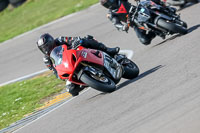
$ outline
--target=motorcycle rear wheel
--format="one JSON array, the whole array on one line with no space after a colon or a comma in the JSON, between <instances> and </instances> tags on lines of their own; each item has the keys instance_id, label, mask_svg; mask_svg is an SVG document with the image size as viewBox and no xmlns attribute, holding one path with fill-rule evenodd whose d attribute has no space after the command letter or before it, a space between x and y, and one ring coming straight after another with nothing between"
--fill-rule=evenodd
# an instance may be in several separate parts
<instances>
[{"instance_id":1,"label":"motorcycle rear wheel","mask_svg":"<svg viewBox=\"0 0 200 133\"><path fill-rule=\"evenodd\" d=\"M87 73L83 72L83 73L80 78L80 80L89 86L99 91L109 93L115 91L116 87L116 85L113 80L112 80L106 76L105 75L99 78L99 79L94 75Z\"/></svg>"},{"instance_id":2,"label":"motorcycle rear wheel","mask_svg":"<svg viewBox=\"0 0 200 133\"><path fill-rule=\"evenodd\" d=\"M187 33L187 28L184 26L179 25L171 22L169 22L163 19L159 19L157 22L157 25L162 28L166 29L171 32L175 33L179 33L183 35Z\"/></svg>"},{"instance_id":3,"label":"motorcycle rear wheel","mask_svg":"<svg viewBox=\"0 0 200 133\"><path fill-rule=\"evenodd\" d=\"M123 65L124 69L124 73L122 77L127 79L131 79L136 78L139 74L139 68L138 67L133 61L129 60L130 63L125 64Z\"/></svg>"}]
</instances>

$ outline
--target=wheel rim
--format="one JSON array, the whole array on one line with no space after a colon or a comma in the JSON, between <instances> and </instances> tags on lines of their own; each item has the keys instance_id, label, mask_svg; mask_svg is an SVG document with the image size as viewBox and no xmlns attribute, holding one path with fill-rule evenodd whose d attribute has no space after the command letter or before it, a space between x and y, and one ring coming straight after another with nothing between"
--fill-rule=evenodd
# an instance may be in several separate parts
<instances>
[{"instance_id":1,"label":"wheel rim","mask_svg":"<svg viewBox=\"0 0 200 133\"><path fill-rule=\"evenodd\" d=\"M92 78L93 78L98 81L105 83L109 83L109 81L106 77L102 76L101 77L94 75L90 74Z\"/></svg>"}]
</instances>

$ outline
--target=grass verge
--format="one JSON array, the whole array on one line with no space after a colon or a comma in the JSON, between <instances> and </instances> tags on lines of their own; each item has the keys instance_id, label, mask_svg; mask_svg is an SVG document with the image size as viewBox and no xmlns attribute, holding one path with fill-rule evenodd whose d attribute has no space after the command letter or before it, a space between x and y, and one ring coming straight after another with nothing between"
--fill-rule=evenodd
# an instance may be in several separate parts
<instances>
[{"instance_id":1,"label":"grass verge","mask_svg":"<svg viewBox=\"0 0 200 133\"><path fill-rule=\"evenodd\" d=\"M42 106L44 104L40 102L45 100L44 99L48 98L49 96L59 92L65 88L65 82L62 81L56 78L55 75L49 74L51 73L47 73L43 75L36 78L31 79L23 81L0 87L0 129L4 128L17 121L18 120L22 119L25 115L35 111L35 109Z\"/></svg>"},{"instance_id":2,"label":"grass verge","mask_svg":"<svg viewBox=\"0 0 200 133\"><path fill-rule=\"evenodd\" d=\"M10 39L18 35L28 31L54 20L72 13L81 10L90 6L98 2L98 0L27 0L27 2L21 6L15 9L7 9L4 11L0 13L0 42Z\"/></svg>"}]
</instances>

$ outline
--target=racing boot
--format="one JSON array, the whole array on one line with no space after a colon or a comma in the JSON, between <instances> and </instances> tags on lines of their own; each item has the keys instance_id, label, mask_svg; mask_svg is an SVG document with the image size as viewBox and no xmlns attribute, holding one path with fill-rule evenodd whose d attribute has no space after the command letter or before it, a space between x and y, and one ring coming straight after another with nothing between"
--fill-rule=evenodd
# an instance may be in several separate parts
<instances>
[{"instance_id":1,"label":"racing boot","mask_svg":"<svg viewBox=\"0 0 200 133\"><path fill-rule=\"evenodd\" d=\"M104 44L100 43L99 44L99 49L105 52L111 56L114 57L114 55L118 54L120 49L119 47L111 48L105 46Z\"/></svg>"},{"instance_id":2,"label":"racing boot","mask_svg":"<svg viewBox=\"0 0 200 133\"><path fill-rule=\"evenodd\" d=\"M106 48L105 52L111 56L114 57L114 55L118 54L120 49L119 47L111 48L106 47Z\"/></svg>"}]
</instances>

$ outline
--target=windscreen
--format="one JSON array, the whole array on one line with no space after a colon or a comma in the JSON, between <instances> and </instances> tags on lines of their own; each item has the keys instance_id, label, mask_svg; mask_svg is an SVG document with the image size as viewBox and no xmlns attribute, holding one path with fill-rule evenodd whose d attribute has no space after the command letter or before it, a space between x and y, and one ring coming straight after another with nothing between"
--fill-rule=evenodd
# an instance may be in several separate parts
<instances>
[{"instance_id":1,"label":"windscreen","mask_svg":"<svg viewBox=\"0 0 200 133\"><path fill-rule=\"evenodd\" d=\"M51 59L53 64L56 66L61 64L62 62L62 58L63 50L62 46L57 46L59 47L54 48L51 53L50 56Z\"/></svg>"}]
</instances>

